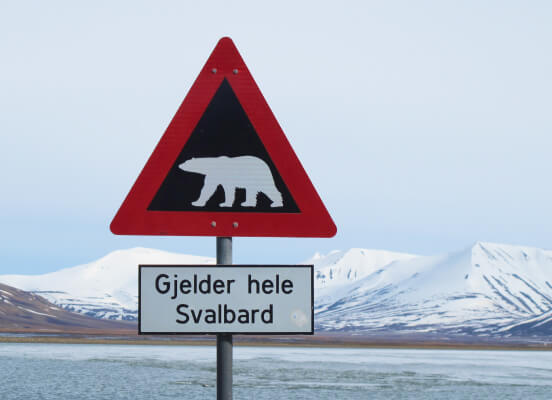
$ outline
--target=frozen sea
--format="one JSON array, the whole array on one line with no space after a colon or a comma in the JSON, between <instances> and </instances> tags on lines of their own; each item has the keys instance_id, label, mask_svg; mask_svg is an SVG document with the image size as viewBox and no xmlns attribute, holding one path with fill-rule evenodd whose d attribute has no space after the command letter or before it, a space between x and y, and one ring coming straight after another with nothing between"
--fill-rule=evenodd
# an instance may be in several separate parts
<instances>
[{"instance_id":1,"label":"frozen sea","mask_svg":"<svg viewBox=\"0 0 552 400\"><path fill-rule=\"evenodd\" d=\"M471 399L552 399L552 351L492 351L381 349L350 349L255 347L234 347L234 399ZM215 399L216 352L214 347L185 346L119 345L97 345L0 343L0 397L5 400L20 399L69 399Z\"/></svg>"}]
</instances>

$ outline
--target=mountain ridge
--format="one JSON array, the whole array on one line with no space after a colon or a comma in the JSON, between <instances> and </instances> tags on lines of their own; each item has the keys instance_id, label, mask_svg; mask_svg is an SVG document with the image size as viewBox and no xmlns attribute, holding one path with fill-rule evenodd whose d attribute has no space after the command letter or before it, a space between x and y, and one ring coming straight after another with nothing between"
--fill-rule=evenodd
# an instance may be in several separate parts
<instances>
[{"instance_id":1,"label":"mountain ridge","mask_svg":"<svg viewBox=\"0 0 552 400\"><path fill-rule=\"evenodd\" d=\"M458 335L509 335L521 332L525 335L552 333L552 324L546 315L552 310L552 251L526 246L517 246L478 241L460 250L438 255L424 256L381 250L354 248L343 251L333 251L325 255L316 254L305 262L314 264L316 330L322 332L445 332ZM179 254L144 248L115 251L93 262L42 275L0 275L0 281L42 296L68 310L103 319L137 320L137 264L215 264L214 258Z\"/></svg>"},{"instance_id":2,"label":"mountain ridge","mask_svg":"<svg viewBox=\"0 0 552 400\"><path fill-rule=\"evenodd\" d=\"M0 275L0 281L21 289L41 295L51 302L71 311L98 318L128 320L133 321L137 319L137 290L138 264L214 264L214 258L180 254L140 247L114 251L92 262L41 275Z\"/></svg>"},{"instance_id":3,"label":"mountain ridge","mask_svg":"<svg viewBox=\"0 0 552 400\"><path fill-rule=\"evenodd\" d=\"M56 333L62 331L68 333L97 333L117 331L123 333L132 333L136 327L132 324L118 321L101 320L70 312L52 304L42 297L38 295L20 290L0 283L0 332L24 332L31 331L41 333Z\"/></svg>"},{"instance_id":4,"label":"mountain ridge","mask_svg":"<svg viewBox=\"0 0 552 400\"><path fill-rule=\"evenodd\" d=\"M528 318L534 317L552 308L552 254L544 250L522 246L503 245L484 242L478 242L462 250L437 256L422 256L409 260L397 261L351 285L347 291L333 292L330 287L317 305L317 320L322 330L355 330L374 331L384 329L398 331L444 330L454 333L478 333L485 334L497 332L497 328Z\"/></svg>"}]
</instances>

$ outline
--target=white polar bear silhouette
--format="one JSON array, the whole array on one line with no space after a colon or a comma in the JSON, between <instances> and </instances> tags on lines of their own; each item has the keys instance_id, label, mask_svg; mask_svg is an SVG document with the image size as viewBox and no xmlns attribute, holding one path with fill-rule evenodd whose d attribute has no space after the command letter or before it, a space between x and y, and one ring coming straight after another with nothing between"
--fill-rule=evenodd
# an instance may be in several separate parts
<instances>
[{"instance_id":1,"label":"white polar bear silhouette","mask_svg":"<svg viewBox=\"0 0 552 400\"><path fill-rule=\"evenodd\" d=\"M199 198L190 204L199 207L203 207L214 194L220 184L223 188L225 195L225 201L219 205L223 207L231 207L234 203L236 188L246 189L246 200L240 204L246 207L256 207L258 194L262 192L272 201L271 207L283 207L282 195L276 187L269 167L262 159L252 156L241 156L235 157L221 156L219 157L208 157L192 158L177 166L184 171L205 175L205 180Z\"/></svg>"}]
</instances>

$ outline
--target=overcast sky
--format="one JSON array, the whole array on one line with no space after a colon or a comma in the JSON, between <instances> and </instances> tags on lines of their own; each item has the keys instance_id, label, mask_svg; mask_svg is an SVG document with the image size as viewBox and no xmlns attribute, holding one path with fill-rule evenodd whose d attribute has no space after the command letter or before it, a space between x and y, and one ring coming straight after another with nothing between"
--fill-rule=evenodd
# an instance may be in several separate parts
<instances>
[{"instance_id":1,"label":"overcast sky","mask_svg":"<svg viewBox=\"0 0 552 400\"><path fill-rule=\"evenodd\" d=\"M234 242L234 263L297 263L318 252L357 247L386 249L421 254L435 254L463 248L478 240L552 248L552 50L552 3L547 1L280 1L276 2L204 1L5 1L0 2L0 228L0 273L40 273L89 262L115 249L144 246L191 254L214 256L215 238L119 237L110 233L109 224L219 38L231 36L339 229L334 239L237 238Z\"/></svg>"}]
</instances>

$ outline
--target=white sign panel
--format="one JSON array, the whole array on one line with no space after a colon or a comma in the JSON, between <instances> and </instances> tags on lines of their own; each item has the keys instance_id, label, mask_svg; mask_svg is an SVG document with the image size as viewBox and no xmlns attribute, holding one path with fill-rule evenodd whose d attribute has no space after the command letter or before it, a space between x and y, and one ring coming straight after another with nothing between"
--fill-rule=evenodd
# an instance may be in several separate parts
<instances>
[{"instance_id":1,"label":"white sign panel","mask_svg":"<svg viewBox=\"0 0 552 400\"><path fill-rule=\"evenodd\" d=\"M186 334L229 333L252 334L314 334L313 296L313 265L271 266L234 265L226 266L186 265L140 265L139 270L139 334L166 334L181 333Z\"/></svg>"}]
</instances>

